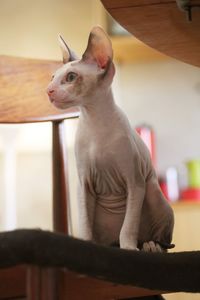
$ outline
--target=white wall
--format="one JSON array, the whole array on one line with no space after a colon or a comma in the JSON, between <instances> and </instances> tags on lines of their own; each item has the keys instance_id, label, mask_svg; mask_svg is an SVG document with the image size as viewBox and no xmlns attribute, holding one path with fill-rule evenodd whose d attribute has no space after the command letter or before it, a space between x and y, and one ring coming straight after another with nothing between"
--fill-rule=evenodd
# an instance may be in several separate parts
<instances>
[{"instance_id":1,"label":"white wall","mask_svg":"<svg viewBox=\"0 0 200 300\"><path fill-rule=\"evenodd\" d=\"M117 95L118 102L128 116L133 126L143 122L152 125L156 133L156 137L158 168L159 173L163 173L168 166L177 166L182 170L181 166L187 160L193 158L200 158L200 68L194 67L171 59L164 62L156 62L143 64L123 65L118 67L118 75L117 82L119 86Z\"/></svg>"},{"instance_id":2,"label":"white wall","mask_svg":"<svg viewBox=\"0 0 200 300\"><path fill-rule=\"evenodd\" d=\"M0 128L0 229L11 229L14 227L31 227L52 228L52 183L51 144L51 128L50 123L40 123L42 124L10 125L1 125ZM6 214L6 206L8 210ZM10 153L9 157L6 156ZM16 205L16 211L14 211Z\"/></svg>"}]
</instances>

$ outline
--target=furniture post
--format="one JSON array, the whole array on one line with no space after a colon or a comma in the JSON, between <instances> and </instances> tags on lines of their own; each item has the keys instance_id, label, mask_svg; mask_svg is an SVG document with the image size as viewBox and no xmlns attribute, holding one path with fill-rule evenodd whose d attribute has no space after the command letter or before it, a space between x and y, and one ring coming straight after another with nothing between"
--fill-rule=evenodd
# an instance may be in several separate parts
<instances>
[{"instance_id":1,"label":"furniture post","mask_svg":"<svg viewBox=\"0 0 200 300\"><path fill-rule=\"evenodd\" d=\"M68 218L67 203L69 200L68 183L66 163L66 152L64 138L64 121L63 120L59 121L54 121L52 124L52 149L53 163L52 168L53 190L53 230L57 232L68 233ZM63 283L61 271L54 269L47 268L29 267L27 278L28 282L28 288L27 292L28 296L28 300L62 300L62 283Z\"/></svg>"},{"instance_id":2,"label":"furniture post","mask_svg":"<svg viewBox=\"0 0 200 300\"><path fill-rule=\"evenodd\" d=\"M68 209L67 205L69 201L69 193L67 173L66 158L66 153L67 149L65 149L64 134L64 121L57 121L53 123L53 227L54 231L68 233Z\"/></svg>"}]
</instances>

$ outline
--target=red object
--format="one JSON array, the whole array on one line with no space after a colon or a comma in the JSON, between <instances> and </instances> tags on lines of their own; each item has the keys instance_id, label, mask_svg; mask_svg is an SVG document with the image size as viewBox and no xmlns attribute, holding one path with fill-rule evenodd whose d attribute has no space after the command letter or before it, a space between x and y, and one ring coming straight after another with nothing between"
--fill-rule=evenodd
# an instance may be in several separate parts
<instances>
[{"instance_id":1,"label":"red object","mask_svg":"<svg viewBox=\"0 0 200 300\"><path fill-rule=\"evenodd\" d=\"M167 184L165 181L159 181L160 189L161 187L162 192L167 200L169 201L168 197L168 193Z\"/></svg>"},{"instance_id":2,"label":"red object","mask_svg":"<svg viewBox=\"0 0 200 300\"><path fill-rule=\"evenodd\" d=\"M200 188L188 188L184 190L183 190L181 194L181 200L186 201L200 201Z\"/></svg>"},{"instance_id":3,"label":"red object","mask_svg":"<svg viewBox=\"0 0 200 300\"><path fill-rule=\"evenodd\" d=\"M156 166L156 161L155 144L155 135L153 130L151 126L147 125L143 125L136 127L136 130L140 136L142 140L143 140L150 152L151 157L154 167Z\"/></svg>"}]
</instances>

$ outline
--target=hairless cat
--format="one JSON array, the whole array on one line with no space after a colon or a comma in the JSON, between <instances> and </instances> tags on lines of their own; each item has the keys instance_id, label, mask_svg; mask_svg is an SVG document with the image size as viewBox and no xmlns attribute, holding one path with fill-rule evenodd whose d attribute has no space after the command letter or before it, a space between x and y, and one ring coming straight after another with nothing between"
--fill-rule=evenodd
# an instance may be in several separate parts
<instances>
[{"instance_id":1,"label":"hairless cat","mask_svg":"<svg viewBox=\"0 0 200 300\"><path fill-rule=\"evenodd\" d=\"M77 58L73 52L69 49L64 40L60 37L64 65L56 71L48 87L47 92L52 103L59 109L66 109L77 105L80 109L80 116L76 139L75 151L79 180L79 191L78 195L80 214L80 228L79 237L85 240L90 240L103 245L109 245L119 242L121 248L137 250L142 249L146 251L159 252L166 248L170 248L174 223L173 211L161 192L148 149L139 136L130 125L128 119L114 101L111 85L115 71L111 41L101 27L95 26L90 33L87 47L81 59Z\"/></svg>"}]
</instances>

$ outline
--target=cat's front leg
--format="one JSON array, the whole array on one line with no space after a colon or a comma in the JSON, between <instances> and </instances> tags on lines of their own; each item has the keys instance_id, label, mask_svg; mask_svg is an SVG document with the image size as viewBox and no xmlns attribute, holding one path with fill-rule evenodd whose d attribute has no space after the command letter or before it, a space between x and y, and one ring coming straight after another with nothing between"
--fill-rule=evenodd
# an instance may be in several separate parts
<instances>
[{"instance_id":1,"label":"cat's front leg","mask_svg":"<svg viewBox=\"0 0 200 300\"><path fill-rule=\"evenodd\" d=\"M145 186L137 186L135 185L128 189L127 203L126 208L126 212L123 224L121 229L120 236L119 241L120 239L120 248L128 249L133 250L138 250L137 246L139 229L141 217L141 212L144 199L145 191Z\"/></svg>"},{"instance_id":2,"label":"cat's front leg","mask_svg":"<svg viewBox=\"0 0 200 300\"><path fill-rule=\"evenodd\" d=\"M78 196L79 216L79 238L89 241L94 241L93 227L94 221L95 202L95 198L90 192L87 188L86 184L81 185L81 183L78 188Z\"/></svg>"}]
</instances>

